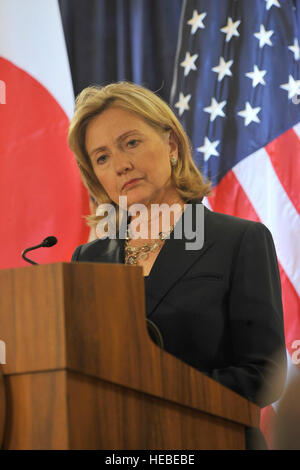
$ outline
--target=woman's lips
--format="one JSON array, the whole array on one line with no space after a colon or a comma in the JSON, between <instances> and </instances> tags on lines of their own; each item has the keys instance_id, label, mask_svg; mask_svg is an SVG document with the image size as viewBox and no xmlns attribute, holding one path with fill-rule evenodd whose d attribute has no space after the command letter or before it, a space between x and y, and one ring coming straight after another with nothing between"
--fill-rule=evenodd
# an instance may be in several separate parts
<instances>
[{"instance_id":1,"label":"woman's lips","mask_svg":"<svg viewBox=\"0 0 300 470\"><path fill-rule=\"evenodd\" d=\"M126 189L132 186L138 182L142 180L142 178L135 178L137 179L133 179L127 182L123 185L122 190Z\"/></svg>"}]
</instances>

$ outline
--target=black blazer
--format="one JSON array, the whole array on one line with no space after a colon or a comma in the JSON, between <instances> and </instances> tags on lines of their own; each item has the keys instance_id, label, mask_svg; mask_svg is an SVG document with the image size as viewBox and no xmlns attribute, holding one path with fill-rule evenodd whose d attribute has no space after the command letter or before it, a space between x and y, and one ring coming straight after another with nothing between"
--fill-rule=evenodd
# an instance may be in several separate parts
<instances>
[{"instance_id":1,"label":"black blazer","mask_svg":"<svg viewBox=\"0 0 300 470\"><path fill-rule=\"evenodd\" d=\"M199 250L185 250L185 243L192 240L174 238L173 233L163 246L153 266L149 276L145 278L146 312L148 318L157 325L163 337L165 350L226 386L261 406L265 406L279 398L280 390L273 387L273 379L285 364L286 360L280 278L274 244L269 230L262 224L210 211L204 207L204 246ZM94 241L77 247L71 261L115 263L124 263L124 239L107 239ZM200 200L193 200L193 211Z\"/></svg>"}]
</instances>

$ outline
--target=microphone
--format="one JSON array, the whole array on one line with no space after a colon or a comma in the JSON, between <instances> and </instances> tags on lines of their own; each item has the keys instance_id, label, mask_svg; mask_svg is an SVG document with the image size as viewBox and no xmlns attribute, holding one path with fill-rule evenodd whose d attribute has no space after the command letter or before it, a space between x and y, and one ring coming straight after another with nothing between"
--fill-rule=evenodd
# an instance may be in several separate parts
<instances>
[{"instance_id":1,"label":"microphone","mask_svg":"<svg viewBox=\"0 0 300 470\"><path fill-rule=\"evenodd\" d=\"M147 318L146 317L146 321L148 333L153 342L161 348L164 349L163 337L157 325Z\"/></svg>"},{"instance_id":2,"label":"microphone","mask_svg":"<svg viewBox=\"0 0 300 470\"><path fill-rule=\"evenodd\" d=\"M25 249L22 253L22 258L29 263L34 265L38 265L39 264L35 262L26 257L25 254L30 251L37 249L41 247L50 247L56 244L57 242L57 238L53 236L49 236L43 240L43 242L38 245Z\"/></svg>"}]
</instances>

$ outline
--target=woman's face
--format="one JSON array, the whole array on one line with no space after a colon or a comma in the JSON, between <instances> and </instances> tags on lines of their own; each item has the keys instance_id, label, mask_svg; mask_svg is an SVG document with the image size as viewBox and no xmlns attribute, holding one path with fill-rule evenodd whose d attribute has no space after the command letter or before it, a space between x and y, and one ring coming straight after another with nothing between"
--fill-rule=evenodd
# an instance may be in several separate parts
<instances>
[{"instance_id":1,"label":"woman's face","mask_svg":"<svg viewBox=\"0 0 300 470\"><path fill-rule=\"evenodd\" d=\"M127 206L137 203L141 203L149 207L151 203L160 204L164 202L168 203L176 191L171 182L171 172L170 155L177 157L178 145L170 132L161 134L136 115L121 108L111 107L101 113L88 124L86 132L86 148L91 160L94 171L99 181L112 201L118 204L120 196L127 196Z\"/></svg>"}]
</instances>

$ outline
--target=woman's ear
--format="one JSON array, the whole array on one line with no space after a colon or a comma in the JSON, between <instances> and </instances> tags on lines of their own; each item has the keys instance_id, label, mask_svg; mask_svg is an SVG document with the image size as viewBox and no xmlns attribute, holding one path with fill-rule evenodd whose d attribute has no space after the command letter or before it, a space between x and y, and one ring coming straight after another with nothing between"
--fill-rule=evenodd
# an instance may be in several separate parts
<instances>
[{"instance_id":1,"label":"woman's ear","mask_svg":"<svg viewBox=\"0 0 300 470\"><path fill-rule=\"evenodd\" d=\"M170 155L174 157L178 158L178 140L173 130L170 130L169 133L168 142L170 150Z\"/></svg>"}]
</instances>

